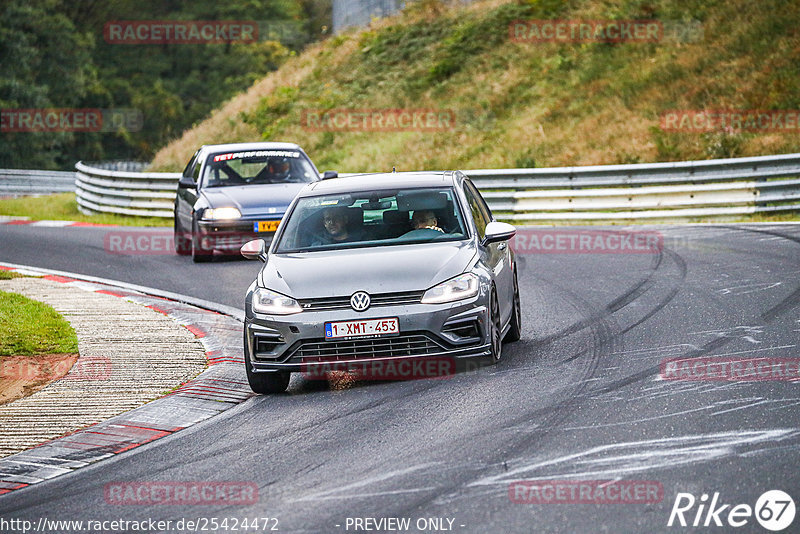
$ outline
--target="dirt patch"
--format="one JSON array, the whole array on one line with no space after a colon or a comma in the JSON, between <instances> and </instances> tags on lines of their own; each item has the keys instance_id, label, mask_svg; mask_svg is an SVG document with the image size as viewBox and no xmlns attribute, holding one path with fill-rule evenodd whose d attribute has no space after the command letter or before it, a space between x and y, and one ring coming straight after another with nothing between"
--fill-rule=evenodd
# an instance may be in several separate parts
<instances>
[{"instance_id":1,"label":"dirt patch","mask_svg":"<svg viewBox=\"0 0 800 534\"><path fill-rule=\"evenodd\" d=\"M78 357L77 353L71 354L51 354L30 356L20 355L0 357L0 405L8 403L30 395L42 389L51 382L65 376L74 365Z\"/></svg>"}]
</instances>

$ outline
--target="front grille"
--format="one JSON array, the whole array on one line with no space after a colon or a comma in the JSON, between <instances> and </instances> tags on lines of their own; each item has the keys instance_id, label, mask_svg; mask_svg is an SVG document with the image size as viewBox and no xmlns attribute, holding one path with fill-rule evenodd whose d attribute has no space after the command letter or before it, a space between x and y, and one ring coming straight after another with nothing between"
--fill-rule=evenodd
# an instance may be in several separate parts
<instances>
[{"instance_id":1,"label":"front grille","mask_svg":"<svg viewBox=\"0 0 800 534\"><path fill-rule=\"evenodd\" d=\"M399 292L370 295L370 308L377 306L414 304L419 303L424 292L422 291L414 291L412 292ZM337 297L331 297L308 299L299 299L298 302L304 310L315 311L342 309L351 309L350 302L350 296L339 296Z\"/></svg>"},{"instance_id":2,"label":"front grille","mask_svg":"<svg viewBox=\"0 0 800 534\"><path fill-rule=\"evenodd\" d=\"M445 349L425 334L407 334L399 336L342 341L302 341L291 353L290 359L306 362L321 361L336 361L390 357L419 356L438 353Z\"/></svg>"}]
</instances>

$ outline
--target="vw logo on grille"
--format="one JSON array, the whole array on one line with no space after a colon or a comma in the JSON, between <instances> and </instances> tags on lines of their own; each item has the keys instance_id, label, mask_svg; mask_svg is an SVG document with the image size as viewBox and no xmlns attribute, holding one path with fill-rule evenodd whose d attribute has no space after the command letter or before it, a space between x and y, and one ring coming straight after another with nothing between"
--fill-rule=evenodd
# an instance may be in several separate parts
<instances>
[{"instance_id":1,"label":"vw logo on grille","mask_svg":"<svg viewBox=\"0 0 800 534\"><path fill-rule=\"evenodd\" d=\"M370 304L370 298L369 294L363 291L358 291L351 296L350 300L350 304L352 308L356 311L364 311L369 308Z\"/></svg>"}]
</instances>

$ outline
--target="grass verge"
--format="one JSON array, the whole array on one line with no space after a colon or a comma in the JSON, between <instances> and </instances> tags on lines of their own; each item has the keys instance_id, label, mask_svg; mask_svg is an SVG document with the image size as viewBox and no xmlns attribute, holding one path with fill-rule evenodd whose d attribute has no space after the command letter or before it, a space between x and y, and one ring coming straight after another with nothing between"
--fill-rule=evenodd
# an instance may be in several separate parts
<instances>
[{"instance_id":1,"label":"grass verge","mask_svg":"<svg viewBox=\"0 0 800 534\"><path fill-rule=\"evenodd\" d=\"M0 269L0 280L9 280L15 278L19 278L24 277L26 276L13 271L9 271L2 269Z\"/></svg>"},{"instance_id":2,"label":"grass verge","mask_svg":"<svg viewBox=\"0 0 800 534\"><path fill-rule=\"evenodd\" d=\"M170 227L173 223L172 219L130 216L111 214L86 215L80 212L73 193L62 193L35 197L25 197L0 199L0 215L9 216L27 217L33 220L66 220L90 223L130 226Z\"/></svg>"},{"instance_id":3,"label":"grass verge","mask_svg":"<svg viewBox=\"0 0 800 534\"><path fill-rule=\"evenodd\" d=\"M50 306L15 293L0 291L0 357L16 355L41 355L59 353L76 353L78 349L77 335L67 321Z\"/></svg>"}]
</instances>

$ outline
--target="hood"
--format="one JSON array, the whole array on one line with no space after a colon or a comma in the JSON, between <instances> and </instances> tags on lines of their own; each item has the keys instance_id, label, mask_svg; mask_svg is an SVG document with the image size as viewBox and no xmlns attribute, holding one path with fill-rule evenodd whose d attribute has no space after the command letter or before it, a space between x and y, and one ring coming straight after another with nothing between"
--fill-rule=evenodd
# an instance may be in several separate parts
<instances>
[{"instance_id":1,"label":"hood","mask_svg":"<svg viewBox=\"0 0 800 534\"><path fill-rule=\"evenodd\" d=\"M301 299L347 296L361 289L371 294L412 291L421 291L464 272L475 254L471 240L458 242L414 244L275 255L270 255L260 275L261 285L292 297Z\"/></svg>"},{"instance_id":2,"label":"hood","mask_svg":"<svg viewBox=\"0 0 800 534\"><path fill-rule=\"evenodd\" d=\"M306 184L302 183L291 183L289 184L273 184L234 186L204 188L200 194L207 200L210 207L227 207L232 206L238 208L243 217L256 216L267 214L283 214L297 194Z\"/></svg>"}]
</instances>

